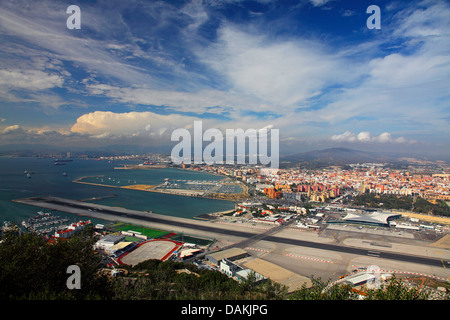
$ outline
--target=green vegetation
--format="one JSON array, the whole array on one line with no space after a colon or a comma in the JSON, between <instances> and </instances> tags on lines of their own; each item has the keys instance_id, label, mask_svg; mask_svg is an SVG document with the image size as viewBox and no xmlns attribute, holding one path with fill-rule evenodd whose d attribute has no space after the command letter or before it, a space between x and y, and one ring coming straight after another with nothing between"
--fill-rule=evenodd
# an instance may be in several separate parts
<instances>
[{"instance_id":1,"label":"green vegetation","mask_svg":"<svg viewBox=\"0 0 450 320\"><path fill-rule=\"evenodd\" d=\"M83 233L67 241L63 240L49 243L42 236L32 233L28 233L20 235L8 231L4 236L3 241L0 245L0 300L11 299L31 300L52 299L102 299L110 297L109 285L105 278L98 277L97 273L100 268L99 257L95 255L93 250L94 238L88 233ZM70 275L66 273L69 265L76 265L80 267L81 273L81 290L71 290L67 288L66 282Z\"/></svg>"},{"instance_id":2,"label":"green vegetation","mask_svg":"<svg viewBox=\"0 0 450 320\"><path fill-rule=\"evenodd\" d=\"M401 195L403 196L369 193L365 193L359 195L352 200L353 205L361 206L362 205L372 208L397 209L408 210L419 213L429 213L441 216L450 216L450 207L443 201L439 200L434 204L422 198L418 197L415 199L411 196Z\"/></svg>"},{"instance_id":3,"label":"green vegetation","mask_svg":"<svg viewBox=\"0 0 450 320\"><path fill-rule=\"evenodd\" d=\"M435 215L450 217L450 208L445 201L437 200L437 201L436 205L422 198L417 198L417 199L414 204L414 210L412 211L426 213L431 213Z\"/></svg>"},{"instance_id":4,"label":"green vegetation","mask_svg":"<svg viewBox=\"0 0 450 320\"><path fill-rule=\"evenodd\" d=\"M271 281L268 281L262 284L256 284L255 279L250 277L247 281L240 283L230 278L226 275L218 271L204 270L206 269L199 270L196 266L177 262L170 261L162 262L158 260L148 260L133 267L128 267L129 273L127 277L121 277L114 279L114 283L115 299L125 300L146 299L177 299L196 300L200 299L215 300L256 299L280 299L284 297L286 293L286 289L280 285Z\"/></svg>"},{"instance_id":5,"label":"green vegetation","mask_svg":"<svg viewBox=\"0 0 450 320\"><path fill-rule=\"evenodd\" d=\"M110 277L108 272L101 272L102 268L99 256L94 254L92 246L95 240L90 230L68 240L49 243L42 237L33 233L19 235L11 232L6 233L3 241L0 245L0 299L24 300L67 299L138 300L177 299L196 300L201 299L216 300L254 299L263 300L344 300L359 299L359 295L348 286L337 285L324 292L324 289L328 284L315 279L312 288L304 287L288 296L286 287L269 280L258 284L253 276L243 282L236 281L217 271L199 269L194 265L171 261L147 260L135 266L124 267L128 272L116 277ZM393 279L385 288L369 291L365 298L373 300L392 300L405 299L409 300L428 299L426 293L407 287L399 280ZM66 283L70 275L66 273L67 267L75 264L81 268L81 289L68 289Z\"/></svg>"}]
</instances>

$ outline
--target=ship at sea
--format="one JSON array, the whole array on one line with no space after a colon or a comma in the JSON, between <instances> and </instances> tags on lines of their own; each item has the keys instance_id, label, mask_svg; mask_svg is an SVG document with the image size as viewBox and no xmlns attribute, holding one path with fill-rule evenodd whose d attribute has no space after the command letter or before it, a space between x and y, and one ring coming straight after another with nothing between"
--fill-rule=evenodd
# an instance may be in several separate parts
<instances>
[{"instance_id":1,"label":"ship at sea","mask_svg":"<svg viewBox=\"0 0 450 320\"><path fill-rule=\"evenodd\" d=\"M65 164L69 162L73 162L73 160L72 159L55 159L54 161L54 165L67 165Z\"/></svg>"},{"instance_id":2,"label":"ship at sea","mask_svg":"<svg viewBox=\"0 0 450 320\"><path fill-rule=\"evenodd\" d=\"M26 173L27 178L30 179L31 179L31 174L32 174L36 173L33 171L29 171L25 170L24 173L25 175Z\"/></svg>"}]
</instances>

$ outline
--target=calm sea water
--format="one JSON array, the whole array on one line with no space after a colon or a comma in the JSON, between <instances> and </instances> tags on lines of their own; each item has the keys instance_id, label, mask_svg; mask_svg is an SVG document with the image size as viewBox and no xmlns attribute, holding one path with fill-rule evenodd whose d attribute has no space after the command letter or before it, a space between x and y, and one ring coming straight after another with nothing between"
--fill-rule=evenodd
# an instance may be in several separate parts
<instances>
[{"instance_id":1,"label":"calm sea water","mask_svg":"<svg viewBox=\"0 0 450 320\"><path fill-rule=\"evenodd\" d=\"M142 211L149 210L161 214L189 218L202 214L233 209L234 203L227 201L180 196L90 185L74 183L73 180L81 177L101 175L109 181L117 181L119 185L136 184L147 184L152 185L164 182L164 178L190 180L219 180L223 177L203 173L181 170L172 168L148 170L115 170L113 168L125 163L132 164L138 163L130 161L114 162L91 160L75 159L65 165L54 165L53 159L23 158L16 158L0 157L0 222L7 221L14 221L19 223L23 220L36 215L40 208L16 203L10 200L35 196L55 196L72 199L83 200L94 197L109 197L95 202L99 204L123 207ZM75 222L83 218L66 213L57 213L61 216L68 217ZM25 171L34 172L29 179L25 173Z\"/></svg>"}]
</instances>

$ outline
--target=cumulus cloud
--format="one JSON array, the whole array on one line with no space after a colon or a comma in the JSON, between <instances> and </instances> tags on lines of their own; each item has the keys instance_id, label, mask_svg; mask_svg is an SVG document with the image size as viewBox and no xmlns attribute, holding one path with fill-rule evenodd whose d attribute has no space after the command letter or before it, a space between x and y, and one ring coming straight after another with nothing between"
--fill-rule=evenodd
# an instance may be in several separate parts
<instances>
[{"instance_id":1,"label":"cumulus cloud","mask_svg":"<svg viewBox=\"0 0 450 320\"><path fill-rule=\"evenodd\" d=\"M339 142L355 142L358 140L356 135L353 133L349 131L347 131L341 134L331 136L331 140Z\"/></svg>"},{"instance_id":2,"label":"cumulus cloud","mask_svg":"<svg viewBox=\"0 0 450 320\"><path fill-rule=\"evenodd\" d=\"M197 118L193 117L173 114L169 115L162 115L151 112L138 112L116 113L108 111L98 111L85 114L79 117L76 122L71 128L71 132L90 135L98 138L102 138L114 136L137 136L145 134L148 137L159 137L171 129L182 128L192 125Z\"/></svg>"},{"instance_id":3,"label":"cumulus cloud","mask_svg":"<svg viewBox=\"0 0 450 320\"><path fill-rule=\"evenodd\" d=\"M367 142L365 141L370 141L372 139L371 136L370 132L360 132L357 136L357 140L360 141Z\"/></svg>"},{"instance_id":4,"label":"cumulus cloud","mask_svg":"<svg viewBox=\"0 0 450 320\"><path fill-rule=\"evenodd\" d=\"M348 131L341 134L332 135L331 139L332 141L339 142L348 142L353 143L358 142L367 143L371 143L375 142L380 143L400 143L402 144L415 142L412 140L409 141L403 137L401 137L394 139L390 132L384 132L377 136L373 136L370 132L366 131L360 132L358 134Z\"/></svg>"}]
</instances>

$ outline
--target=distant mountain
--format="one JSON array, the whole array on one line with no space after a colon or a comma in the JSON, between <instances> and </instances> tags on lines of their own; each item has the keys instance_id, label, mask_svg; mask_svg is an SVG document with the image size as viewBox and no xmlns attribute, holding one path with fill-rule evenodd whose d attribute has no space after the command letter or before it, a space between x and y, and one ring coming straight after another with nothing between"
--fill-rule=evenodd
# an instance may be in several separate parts
<instances>
[{"instance_id":1,"label":"distant mountain","mask_svg":"<svg viewBox=\"0 0 450 320\"><path fill-rule=\"evenodd\" d=\"M360 151L346 148L330 148L322 150L315 150L307 152L289 155L280 158L280 162L287 162L304 164L308 164L316 166L338 165L342 165L354 163L381 162L398 162L397 158L386 155L373 152Z\"/></svg>"}]
</instances>

